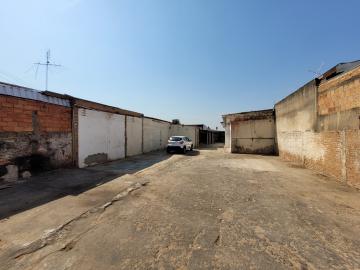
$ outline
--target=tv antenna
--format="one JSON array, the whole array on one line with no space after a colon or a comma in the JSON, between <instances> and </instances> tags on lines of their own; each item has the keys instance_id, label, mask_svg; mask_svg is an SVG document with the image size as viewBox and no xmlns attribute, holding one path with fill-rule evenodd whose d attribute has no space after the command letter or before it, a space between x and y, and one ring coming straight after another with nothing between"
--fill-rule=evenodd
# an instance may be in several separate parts
<instances>
[{"instance_id":1,"label":"tv antenna","mask_svg":"<svg viewBox=\"0 0 360 270\"><path fill-rule=\"evenodd\" d=\"M55 64L50 62L50 51L49 49L46 53L46 62L44 63L39 62L33 64L37 65L36 73L36 75L39 67L40 66L45 66L46 70L45 77L45 90L48 90L48 77L49 67L61 67L61 65Z\"/></svg>"},{"instance_id":2,"label":"tv antenna","mask_svg":"<svg viewBox=\"0 0 360 270\"><path fill-rule=\"evenodd\" d=\"M323 67L325 63L323 62L322 62L319 67L316 71L312 70L308 70L308 72L314 73L317 77L320 77L322 75L321 70Z\"/></svg>"}]
</instances>

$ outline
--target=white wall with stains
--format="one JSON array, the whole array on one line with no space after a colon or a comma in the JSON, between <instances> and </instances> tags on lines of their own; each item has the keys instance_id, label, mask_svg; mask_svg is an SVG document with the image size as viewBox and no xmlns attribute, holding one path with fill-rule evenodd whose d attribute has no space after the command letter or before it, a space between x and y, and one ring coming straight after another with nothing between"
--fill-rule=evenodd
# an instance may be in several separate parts
<instances>
[{"instance_id":1,"label":"white wall with stains","mask_svg":"<svg viewBox=\"0 0 360 270\"><path fill-rule=\"evenodd\" d=\"M143 137L142 130L142 118L138 117L126 116L126 126L127 144L126 155L128 156L132 156L142 154L142 135Z\"/></svg>"},{"instance_id":2,"label":"white wall with stains","mask_svg":"<svg viewBox=\"0 0 360 270\"><path fill-rule=\"evenodd\" d=\"M227 121L225 127L225 141L224 150L227 152L231 152L231 125L230 120L225 120Z\"/></svg>"},{"instance_id":3,"label":"white wall with stains","mask_svg":"<svg viewBox=\"0 0 360 270\"><path fill-rule=\"evenodd\" d=\"M274 154L275 150L275 128L274 119L269 117L270 118L253 120L233 122L231 125L231 147L232 152L245 153Z\"/></svg>"},{"instance_id":4,"label":"white wall with stains","mask_svg":"<svg viewBox=\"0 0 360 270\"><path fill-rule=\"evenodd\" d=\"M175 135L189 136L194 142L194 147L198 147L199 141L199 128L194 126L178 125L173 125L169 122L164 121L148 117L142 117L128 116L83 108L79 108L78 113L78 166L81 168L114 160L125 158L125 156L133 156L154 151L165 149L167 145L169 137Z\"/></svg>"},{"instance_id":5,"label":"white wall with stains","mask_svg":"<svg viewBox=\"0 0 360 270\"><path fill-rule=\"evenodd\" d=\"M143 138L144 138L143 145L143 149L144 153L145 153L166 148L168 139L170 134L170 123L149 118L144 117L143 122L144 120L143 127L143 133L144 131Z\"/></svg>"},{"instance_id":6,"label":"white wall with stains","mask_svg":"<svg viewBox=\"0 0 360 270\"><path fill-rule=\"evenodd\" d=\"M233 153L242 153L265 154L272 154L276 153L276 134L274 112L271 108L267 110L264 110L238 113L225 115L223 116L225 132L225 151Z\"/></svg>"},{"instance_id":7,"label":"white wall with stains","mask_svg":"<svg viewBox=\"0 0 360 270\"><path fill-rule=\"evenodd\" d=\"M79 109L78 114L78 162L80 168L112 160L120 159L125 157L125 116L123 115L116 114L93 110L83 109Z\"/></svg>"}]
</instances>

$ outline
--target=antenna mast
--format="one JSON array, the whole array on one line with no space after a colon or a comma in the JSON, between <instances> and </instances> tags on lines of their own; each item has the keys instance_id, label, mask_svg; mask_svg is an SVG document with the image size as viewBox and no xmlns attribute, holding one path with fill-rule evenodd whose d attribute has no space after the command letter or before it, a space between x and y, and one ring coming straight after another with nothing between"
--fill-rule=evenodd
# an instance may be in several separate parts
<instances>
[{"instance_id":1,"label":"antenna mast","mask_svg":"<svg viewBox=\"0 0 360 270\"><path fill-rule=\"evenodd\" d=\"M37 63L33 63L38 66L42 65L40 66L45 66L46 70L45 79L45 90L48 90L48 74L49 68L50 66L57 67L61 67L61 65L51 63L50 60L50 51L49 49L46 53L46 62L44 63L39 62Z\"/></svg>"},{"instance_id":2,"label":"antenna mast","mask_svg":"<svg viewBox=\"0 0 360 270\"><path fill-rule=\"evenodd\" d=\"M308 70L308 72L314 73L317 77L320 77L322 75L321 70L325 63L323 62L322 62L318 69L316 71L312 70Z\"/></svg>"}]
</instances>

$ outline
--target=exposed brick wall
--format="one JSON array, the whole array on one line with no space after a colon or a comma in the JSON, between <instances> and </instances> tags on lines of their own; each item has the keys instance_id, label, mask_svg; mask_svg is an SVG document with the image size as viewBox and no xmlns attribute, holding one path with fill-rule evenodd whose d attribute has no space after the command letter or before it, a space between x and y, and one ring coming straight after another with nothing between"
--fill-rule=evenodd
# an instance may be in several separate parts
<instances>
[{"instance_id":1,"label":"exposed brick wall","mask_svg":"<svg viewBox=\"0 0 360 270\"><path fill-rule=\"evenodd\" d=\"M347 131L346 132L346 172L347 180L349 184L358 187L356 188L360 188L360 130L351 130Z\"/></svg>"},{"instance_id":2,"label":"exposed brick wall","mask_svg":"<svg viewBox=\"0 0 360 270\"><path fill-rule=\"evenodd\" d=\"M342 181L346 181L346 177L343 173L343 169L341 169L345 166L344 162L345 158L344 148L345 150L345 140L344 142L345 133L337 131L332 131L328 132L322 132L317 134L319 135L318 148L314 151L322 150L324 154L322 160L318 161L309 160L308 167L320 170L323 173L334 177Z\"/></svg>"},{"instance_id":3,"label":"exposed brick wall","mask_svg":"<svg viewBox=\"0 0 360 270\"><path fill-rule=\"evenodd\" d=\"M78 137L79 117L78 112L79 114L79 108L75 106L73 106L72 113L72 152L73 156L72 159L72 163L74 166L78 166L78 148L79 142Z\"/></svg>"},{"instance_id":4,"label":"exposed brick wall","mask_svg":"<svg viewBox=\"0 0 360 270\"><path fill-rule=\"evenodd\" d=\"M38 127L40 132L71 132L71 108L66 107L32 100L24 99L8 96L0 96L0 131L15 132L34 132L35 117L37 119Z\"/></svg>"},{"instance_id":5,"label":"exposed brick wall","mask_svg":"<svg viewBox=\"0 0 360 270\"><path fill-rule=\"evenodd\" d=\"M328 81L321 83L318 88L318 114L330 117L336 113L339 122L346 122L349 126L338 132L326 140L327 155L326 160L325 171L331 172L334 176L345 181L349 184L360 188L360 110L360 67L358 67L342 75L340 75ZM341 128L341 123L336 125ZM330 133L326 132L324 136ZM345 115L347 117L341 117Z\"/></svg>"},{"instance_id":6,"label":"exposed brick wall","mask_svg":"<svg viewBox=\"0 0 360 270\"><path fill-rule=\"evenodd\" d=\"M0 179L6 179L10 169L15 167L19 177L26 171L33 173L39 171L73 164L72 163L72 112L71 108L44 102L0 95L0 162L1 172Z\"/></svg>"},{"instance_id":7,"label":"exposed brick wall","mask_svg":"<svg viewBox=\"0 0 360 270\"><path fill-rule=\"evenodd\" d=\"M313 169L319 172L333 177L350 185L360 188L360 132L359 128L360 122L360 66L342 75L339 75L326 81L322 81L318 87L316 96L309 96L305 105L303 95L296 95L302 92L302 88L298 91L286 98L275 106L276 115L277 135L279 154L283 159L298 162L308 168ZM308 115L313 115L313 108L317 108L317 113L314 119L316 128L301 128L311 119Z\"/></svg>"},{"instance_id":8,"label":"exposed brick wall","mask_svg":"<svg viewBox=\"0 0 360 270\"><path fill-rule=\"evenodd\" d=\"M282 159L300 163L306 167L317 171L323 174L331 176L350 185L360 188L360 130L343 130L345 131L313 132L286 132L279 135L281 141L286 141L287 145L281 144L279 150L279 154Z\"/></svg>"},{"instance_id":9,"label":"exposed brick wall","mask_svg":"<svg viewBox=\"0 0 360 270\"><path fill-rule=\"evenodd\" d=\"M318 114L323 115L330 114L336 112L340 112L360 107L360 67L332 79L324 82L319 85L318 92Z\"/></svg>"}]
</instances>

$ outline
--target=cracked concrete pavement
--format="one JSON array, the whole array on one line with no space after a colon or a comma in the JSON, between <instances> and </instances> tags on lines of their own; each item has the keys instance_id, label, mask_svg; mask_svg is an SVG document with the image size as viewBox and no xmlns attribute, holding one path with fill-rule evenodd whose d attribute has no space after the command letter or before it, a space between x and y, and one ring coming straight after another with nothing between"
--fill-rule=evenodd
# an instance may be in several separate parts
<instances>
[{"instance_id":1,"label":"cracked concrete pavement","mask_svg":"<svg viewBox=\"0 0 360 270\"><path fill-rule=\"evenodd\" d=\"M289 163L281 162L278 157L227 154L220 149L205 149L185 156L176 155L145 170L119 178L85 192L94 192L111 187L112 195L103 197L78 214L51 230L44 233L41 219L47 220L47 212L42 211L35 224L22 224L13 232L9 226L22 221L21 215L30 216L37 208L20 213L0 223L0 230L7 228L8 237L0 236L0 269L212 269L360 269L360 203L358 190ZM66 198L51 202L55 208ZM111 164L111 170L116 169L116 164ZM81 203L92 198L88 195ZM41 234L31 233L33 229ZM120 186L125 181L129 184Z\"/></svg>"}]
</instances>

